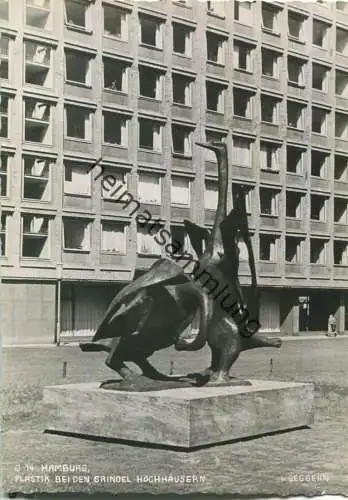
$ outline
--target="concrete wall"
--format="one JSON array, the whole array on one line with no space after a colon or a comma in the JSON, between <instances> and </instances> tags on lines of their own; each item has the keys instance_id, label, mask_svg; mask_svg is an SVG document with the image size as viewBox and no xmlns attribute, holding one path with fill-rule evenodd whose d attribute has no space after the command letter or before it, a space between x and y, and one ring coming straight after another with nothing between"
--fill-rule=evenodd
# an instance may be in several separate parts
<instances>
[{"instance_id":1,"label":"concrete wall","mask_svg":"<svg viewBox=\"0 0 348 500\"><path fill-rule=\"evenodd\" d=\"M40 343L54 343L55 335L56 286L55 283L22 282L16 281L10 282L2 280L0 294L1 300L0 319L2 343L4 345Z\"/></svg>"}]
</instances>

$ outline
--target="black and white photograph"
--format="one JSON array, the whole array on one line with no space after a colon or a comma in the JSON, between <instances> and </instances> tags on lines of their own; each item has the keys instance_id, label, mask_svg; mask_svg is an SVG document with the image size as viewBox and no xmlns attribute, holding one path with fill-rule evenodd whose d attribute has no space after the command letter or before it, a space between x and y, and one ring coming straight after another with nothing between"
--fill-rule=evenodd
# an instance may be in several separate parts
<instances>
[{"instance_id":1,"label":"black and white photograph","mask_svg":"<svg viewBox=\"0 0 348 500\"><path fill-rule=\"evenodd\" d=\"M348 491L348 1L150 0L0 0L1 103L0 114L0 220L1 438L1 498L34 499L144 498L190 495L200 498L258 499L279 498L342 498Z\"/></svg>"}]
</instances>

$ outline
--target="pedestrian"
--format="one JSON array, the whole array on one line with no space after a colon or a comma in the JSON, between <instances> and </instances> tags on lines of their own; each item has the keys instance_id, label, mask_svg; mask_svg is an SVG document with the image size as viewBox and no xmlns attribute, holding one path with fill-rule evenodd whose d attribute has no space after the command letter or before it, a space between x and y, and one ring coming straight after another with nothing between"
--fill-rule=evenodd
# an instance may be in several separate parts
<instances>
[{"instance_id":1,"label":"pedestrian","mask_svg":"<svg viewBox=\"0 0 348 500\"><path fill-rule=\"evenodd\" d=\"M327 336L329 337L333 336L336 337L337 333L337 324L335 315L331 313L329 316L328 321L328 331Z\"/></svg>"}]
</instances>

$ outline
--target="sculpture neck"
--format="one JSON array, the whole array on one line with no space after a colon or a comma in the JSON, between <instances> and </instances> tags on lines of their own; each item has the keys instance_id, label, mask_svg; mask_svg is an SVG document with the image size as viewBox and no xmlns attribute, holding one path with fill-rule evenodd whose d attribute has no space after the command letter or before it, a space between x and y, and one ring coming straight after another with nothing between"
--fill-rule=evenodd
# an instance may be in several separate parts
<instances>
[{"instance_id":1,"label":"sculpture neck","mask_svg":"<svg viewBox=\"0 0 348 500\"><path fill-rule=\"evenodd\" d=\"M227 215L227 205L228 183L228 166L227 153L225 150L224 153L217 156L218 162L218 203L213 226L210 237L208 241L205 253L205 257L209 257L210 260L220 259L219 255L223 255L224 253L222 237L220 229L220 225Z\"/></svg>"}]
</instances>

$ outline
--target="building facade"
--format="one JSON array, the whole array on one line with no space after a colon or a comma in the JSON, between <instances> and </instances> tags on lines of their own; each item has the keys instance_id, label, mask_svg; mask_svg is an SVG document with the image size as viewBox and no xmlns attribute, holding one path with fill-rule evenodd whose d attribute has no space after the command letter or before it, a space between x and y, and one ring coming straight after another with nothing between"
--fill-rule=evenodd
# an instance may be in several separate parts
<instances>
[{"instance_id":1,"label":"building facade","mask_svg":"<svg viewBox=\"0 0 348 500\"><path fill-rule=\"evenodd\" d=\"M1 36L1 225L0 229L1 297L1 321L4 344L68 341L91 336L113 295L139 271L148 268L166 250L138 226L133 213L103 184L103 176L109 174L120 183L188 250L190 246L182 226L185 218L210 228L217 202L217 170L214 157L194 143L198 141L226 140L230 156L230 196L237 183L248 187L247 203L261 290L261 319L264 331L292 334L301 331L325 331L329 314L335 313L341 333L347 328L348 281L348 3L300 3L178 0L136 2L116 0L0 0ZM247 262L240 263L241 283L247 288L250 278ZM96 168L101 168L104 175L95 175Z\"/></svg>"}]
</instances>

